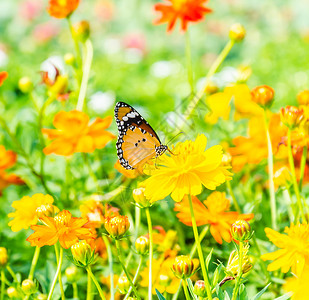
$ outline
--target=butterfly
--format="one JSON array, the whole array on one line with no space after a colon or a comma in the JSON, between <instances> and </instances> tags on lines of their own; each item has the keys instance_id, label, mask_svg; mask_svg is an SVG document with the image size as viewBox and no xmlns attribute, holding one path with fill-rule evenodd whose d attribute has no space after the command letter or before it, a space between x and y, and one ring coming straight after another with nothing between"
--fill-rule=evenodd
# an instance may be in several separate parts
<instances>
[{"instance_id":1,"label":"butterfly","mask_svg":"<svg viewBox=\"0 0 309 300\"><path fill-rule=\"evenodd\" d=\"M120 163L125 169L136 169L141 167L149 160L154 157L157 157L161 155L167 150L169 150L167 146L162 144L157 134L145 119L131 106L123 102L117 102L115 108L115 118L119 133L117 143L116 142L117 153Z\"/></svg>"}]
</instances>

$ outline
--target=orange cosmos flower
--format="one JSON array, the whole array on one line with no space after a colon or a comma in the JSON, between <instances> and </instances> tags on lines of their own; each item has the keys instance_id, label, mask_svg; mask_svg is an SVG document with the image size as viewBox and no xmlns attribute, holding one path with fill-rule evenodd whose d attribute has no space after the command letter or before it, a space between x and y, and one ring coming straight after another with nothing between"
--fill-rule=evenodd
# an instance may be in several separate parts
<instances>
[{"instance_id":1,"label":"orange cosmos flower","mask_svg":"<svg viewBox=\"0 0 309 300\"><path fill-rule=\"evenodd\" d=\"M22 185L26 183L20 178L20 177L15 174L8 174L3 171L0 171L0 197L2 194L2 190L3 190L7 187L11 185Z\"/></svg>"},{"instance_id":2,"label":"orange cosmos flower","mask_svg":"<svg viewBox=\"0 0 309 300\"><path fill-rule=\"evenodd\" d=\"M239 136L233 139L233 143L235 146L228 149L228 152L232 155L233 159L232 160L233 170L238 171L242 169L246 164L259 164L262 160L267 158L268 152L266 134L262 116L260 116L250 119L249 124L248 133L248 137ZM280 114L273 114L270 116L269 129L272 143L272 147L273 151L276 155L282 155L281 150L279 147L282 142L282 137L286 136L287 132L287 128L280 120Z\"/></svg>"},{"instance_id":3,"label":"orange cosmos flower","mask_svg":"<svg viewBox=\"0 0 309 300\"><path fill-rule=\"evenodd\" d=\"M41 247L45 245L54 245L58 240L63 248L67 249L73 245L73 244L77 243L79 239L84 239L86 240L94 237L94 232L92 228L87 227L88 220L81 218L74 218L69 211L63 210L57 214L54 218L45 216L42 216L40 219L44 225L34 225L30 228L35 231L27 239L31 244L31 246L36 246Z\"/></svg>"},{"instance_id":4,"label":"orange cosmos flower","mask_svg":"<svg viewBox=\"0 0 309 300\"><path fill-rule=\"evenodd\" d=\"M42 132L47 135L49 139L53 140L51 144L44 148L43 152L47 155L53 153L60 155L67 156L77 152L84 152L91 153L96 149L100 149L106 146L109 141L115 138L113 134L105 130L105 129L109 127L112 121L111 115L103 119L97 117L92 124L88 125L89 121L89 116L80 111L74 110L69 112L61 111L55 115L53 124L57 129L42 129Z\"/></svg>"},{"instance_id":5,"label":"orange cosmos flower","mask_svg":"<svg viewBox=\"0 0 309 300\"><path fill-rule=\"evenodd\" d=\"M0 145L0 170L3 170L11 167L16 163L17 157L16 153L13 153L15 152L9 150L7 151L3 145Z\"/></svg>"},{"instance_id":6,"label":"orange cosmos flower","mask_svg":"<svg viewBox=\"0 0 309 300\"><path fill-rule=\"evenodd\" d=\"M205 7L207 0L165 0L165 2L156 4L154 7L155 10L161 13L161 17L155 21L155 25L156 24L168 23L167 31L171 31L174 27L178 18L181 22L181 30L186 31L189 22L198 22L203 20L204 14L212 12L210 8Z\"/></svg>"},{"instance_id":7,"label":"orange cosmos flower","mask_svg":"<svg viewBox=\"0 0 309 300\"><path fill-rule=\"evenodd\" d=\"M56 18L62 19L67 17L75 11L78 6L80 1L78 0L49 0L49 6L47 10L50 15Z\"/></svg>"},{"instance_id":8,"label":"orange cosmos flower","mask_svg":"<svg viewBox=\"0 0 309 300\"><path fill-rule=\"evenodd\" d=\"M197 225L198 226L210 224L210 231L215 240L220 244L222 244L222 239L227 242L231 242L232 238L230 230L233 223L237 220L242 219L247 221L253 218L255 216L252 214L240 214L236 212L229 211L230 207L230 201L226 198L225 193L217 192L213 192L203 203L196 197L192 197L193 206L195 214ZM192 226L189 202L187 196L179 203L175 204L175 208L174 210L178 212L177 216L181 222L188 226Z\"/></svg>"},{"instance_id":9,"label":"orange cosmos flower","mask_svg":"<svg viewBox=\"0 0 309 300\"><path fill-rule=\"evenodd\" d=\"M0 87L7 78L8 76L8 73L5 71L1 71L0 74Z\"/></svg>"},{"instance_id":10,"label":"orange cosmos flower","mask_svg":"<svg viewBox=\"0 0 309 300\"><path fill-rule=\"evenodd\" d=\"M14 166L17 160L17 154L10 150L7 151L3 145L0 145L0 196L2 193L1 191L10 185L14 184L17 185L21 185L25 183L20 177L14 174L7 174L5 171L6 169L11 167Z\"/></svg>"},{"instance_id":11,"label":"orange cosmos flower","mask_svg":"<svg viewBox=\"0 0 309 300\"><path fill-rule=\"evenodd\" d=\"M85 202L80 206L80 210L83 218L86 218L97 228L104 224L105 218L115 216L119 215L119 209L112 206L106 203L104 205L102 202L94 200L89 200Z\"/></svg>"}]
</instances>

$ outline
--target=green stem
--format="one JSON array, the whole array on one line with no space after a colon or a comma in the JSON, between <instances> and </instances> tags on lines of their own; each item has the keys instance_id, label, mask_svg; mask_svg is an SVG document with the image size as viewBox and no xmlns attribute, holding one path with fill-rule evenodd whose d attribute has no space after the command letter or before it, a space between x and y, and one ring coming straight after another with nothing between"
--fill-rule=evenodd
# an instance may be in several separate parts
<instances>
[{"instance_id":1,"label":"green stem","mask_svg":"<svg viewBox=\"0 0 309 300\"><path fill-rule=\"evenodd\" d=\"M269 283L271 281L271 277L269 272L268 272L264 261L260 259L261 255L261 251L260 250L259 245L256 239L256 235L254 234L253 233L252 239L254 243L256 251L257 251L258 256L259 260L261 263L261 267L263 271L263 272L266 277Z\"/></svg>"},{"instance_id":2,"label":"green stem","mask_svg":"<svg viewBox=\"0 0 309 300\"><path fill-rule=\"evenodd\" d=\"M71 35L74 42L75 51L76 53L77 67L78 69L82 67L82 61L81 54L78 42L78 40L75 34L74 33L72 23L69 15L67 18L67 19ZM79 81L81 80L78 77Z\"/></svg>"},{"instance_id":3,"label":"green stem","mask_svg":"<svg viewBox=\"0 0 309 300\"><path fill-rule=\"evenodd\" d=\"M135 285L137 279L142 265L143 263L143 256L141 256L140 259L139 264L134 277L133 280L133 284ZM131 285L124 299L125 300L127 300L130 295L130 294L132 290L132 286Z\"/></svg>"},{"instance_id":4,"label":"green stem","mask_svg":"<svg viewBox=\"0 0 309 300\"><path fill-rule=\"evenodd\" d=\"M306 144L303 149L301 160L300 170L300 174L299 187L300 193L302 190L302 184L304 176L305 169L307 157L308 148Z\"/></svg>"},{"instance_id":5,"label":"green stem","mask_svg":"<svg viewBox=\"0 0 309 300\"><path fill-rule=\"evenodd\" d=\"M115 295L114 288L114 281L113 264L113 258L110 243L107 237L108 236L103 235L103 239L106 246L108 257L109 266L110 280L110 290L111 300L114 300Z\"/></svg>"},{"instance_id":6,"label":"green stem","mask_svg":"<svg viewBox=\"0 0 309 300\"><path fill-rule=\"evenodd\" d=\"M152 269L153 251L153 237L152 228L152 224L149 207L146 207L145 210L147 219L149 235L149 274L148 283L149 281L148 290L148 299L151 300L152 298Z\"/></svg>"},{"instance_id":7,"label":"green stem","mask_svg":"<svg viewBox=\"0 0 309 300\"><path fill-rule=\"evenodd\" d=\"M2 300L4 299L5 287L5 278L4 269L1 269L1 294L0 299Z\"/></svg>"},{"instance_id":8,"label":"green stem","mask_svg":"<svg viewBox=\"0 0 309 300\"><path fill-rule=\"evenodd\" d=\"M268 167L269 177L270 197L271 214L272 224L272 228L277 231L277 216L276 203L275 194L274 177L273 156L272 145L269 131L266 111L264 108L264 122L267 139L268 155Z\"/></svg>"},{"instance_id":9,"label":"green stem","mask_svg":"<svg viewBox=\"0 0 309 300\"><path fill-rule=\"evenodd\" d=\"M30 270L28 278L32 280L33 280L34 274L34 273L38 259L40 254L40 250L41 248L37 246L36 246L34 254L32 261Z\"/></svg>"},{"instance_id":10,"label":"green stem","mask_svg":"<svg viewBox=\"0 0 309 300\"><path fill-rule=\"evenodd\" d=\"M293 223L294 221L294 217L295 213L293 207L294 209L294 205L291 198L288 187L286 187L283 191L283 198L285 199L286 203L287 210L289 218L289 223Z\"/></svg>"},{"instance_id":11,"label":"green stem","mask_svg":"<svg viewBox=\"0 0 309 300\"><path fill-rule=\"evenodd\" d=\"M85 164L87 167L89 175L91 176L96 186L97 190L97 192L100 192L100 186L97 178L96 175L92 169L87 153L82 153L83 155L84 160Z\"/></svg>"},{"instance_id":12,"label":"green stem","mask_svg":"<svg viewBox=\"0 0 309 300\"><path fill-rule=\"evenodd\" d=\"M63 286L62 281L62 274L60 270L58 278L59 280L59 284L61 292L61 296L62 300L64 300L65 299ZM57 262L58 265L59 262L59 246L60 245L56 244L54 246ZM61 245L60 248L62 248Z\"/></svg>"},{"instance_id":13,"label":"green stem","mask_svg":"<svg viewBox=\"0 0 309 300\"><path fill-rule=\"evenodd\" d=\"M96 286L102 300L106 300L106 299L100 286L100 285L93 274L89 265L86 269L88 273L93 281L95 285Z\"/></svg>"},{"instance_id":14,"label":"green stem","mask_svg":"<svg viewBox=\"0 0 309 300\"><path fill-rule=\"evenodd\" d=\"M297 201L298 206L301 214L302 220L304 222L306 222L306 220L302 204L300 196L299 188L297 182L295 170L294 161L292 152L291 137L291 131L292 131L289 127L288 132L288 157L290 168L291 169L293 185ZM299 219L297 218L295 217L295 219Z\"/></svg>"},{"instance_id":15,"label":"green stem","mask_svg":"<svg viewBox=\"0 0 309 300\"><path fill-rule=\"evenodd\" d=\"M186 60L188 76L188 81L190 86L191 96L194 95L194 83L192 67L191 47L190 43L190 39L189 30L187 30L185 34L185 38L186 56Z\"/></svg>"},{"instance_id":16,"label":"green stem","mask_svg":"<svg viewBox=\"0 0 309 300\"><path fill-rule=\"evenodd\" d=\"M209 229L209 226L205 226L202 231L200 235L199 236L199 242L201 243L202 241L206 235ZM197 247L197 243L196 240L190 252L190 258L192 258L195 254ZM177 292L174 295L172 299L172 300L176 300L178 297L181 287L181 283L180 281Z\"/></svg>"},{"instance_id":17,"label":"green stem","mask_svg":"<svg viewBox=\"0 0 309 300\"><path fill-rule=\"evenodd\" d=\"M59 278L59 273L61 272L61 268L63 259L63 249L64 248L60 247L60 251L58 265L56 272L54 276L54 277L51 288L49 292L47 300L53 299L52 298L52 297L55 287L57 280L58 276Z\"/></svg>"},{"instance_id":18,"label":"green stem","mask_svg":"<svg viewBox=\"0 0 309 300\"><path fill-rule=\"evenodd\" d=\"M206 79L205 84L201 90L198 93L191 101L188 106L184 114L185 118L185 120L188 120L191 116L196 107L203 96L211 78L216 72L219 68L231 50L235 43L234 41L230 40L229 41L224 48L212 65L209 70L206 76Z\"/></svg>"},{"instance_id":19,"label":"green stem","mask_svg":"<svg viewBox=\"0 0 309 300\"><path fill-rule=\"evenodd\" d=\"M231 197L232 197L233 203L238 213L241 214L241 212L242 214L241 209L237 200L234 193L230 183L230 181L226 181L226 183L227 189Z\"/></svg>"},{"instance_id":20,"label":"green stem","mask_svg":"<svg viewBox=\"0 0 309 300\"><path fill-rule=\"evenodd\" d=\"M89 39L85 41L84 47L84 51L85 57L83 67L83 73L78 100L77 104L76 109L82 111L83 109L84 102L86 95L87 86L90 73L91 66L93 55L93 49L91 41Z\"/></svg>"},{"instance_id":21,"label":"green stem","mask_svg":"<svg viewBox=\"0 0 309 300\"><path fill-rule=\"evenodd\" d=\"M141 215L141 211L140 207L136 206L135 207L135 227L134 238L134 242L138 237L139 231L140 221Z\"/></svg>"},{"instance_id":22,"label":"green stem","mask_svg":"<svg viewBox=\"0 0 309 300\"><path fill-rule=\"evenodd\" d=\"M237 277L235 282L235 286L233 290L232 300L236 300L237 298L238 293L240 285L241 277L242 277L242 273L243 255L243 242L239 242L238 257L238 272Z\"/></svg>"},{"instance_id":23,"label":"green stem","mask_svg":"<svg viewBox=\"0 0 309 300\"><path fill-rule=\"evenodd\" d=\"M92 283L90 274L88 271L87 282L87 300L91 300L92 298Z\"/></svg>"},{"instance_id":24,"label":"green stem","mask_svg":"<svg viewBox=\"0 0 309 300\"><path fill-rule=\"evenodd\" d=\"M5 121L1 116L0 118L0 122L3 128L7 133L10 137L15 146L18 150L17 150L20 155L23 156L26 161L27 165L31 171L33 175L37 177L41 181L43 186L45 190L48 194L53 195L46 185L44 179L35 169L32 163L31 163L29 155L26 152L23 147L20 143L16 137L10 130Z\"/></svg>"},{"instance_id":25,"label":"green stem","mask_svg":"<svg viewBox=\"0 0 309 300\"><path fill-rule=\"evenodd\" d=\"M205 261L203 255L202 249L200 244L198 231L196 221L194 214L192 199L190 194L188 194L189 202L190 206L190 210L194 235L195 240L197 244L197 249L201 267L207 293L208 299L209 300L213 299L212 298L211 287L209 281L207 270L205 265Z\"/></svg>"},{"instance_id":26,"label":"green stem","mask_svg":"<svg viewBox=\"0 0 309 300\"><path fill-rule=\"evenodd\" d=\"M43 121L46 108L56 99L55 95L53 94L45 101L39 112L38 126L40 143L41 143L41 152L40 171L40 176L41 182L43 186L47 192L49 194L55 198L55 197L51 191L49 189L45 181L44 172L45 155L43 151L45 144L44 137L42 131L43 125Z\"/></svg>"},{"instance_id":27,"label":"green stem","mask_svg":"<svg viewBox=\"0 0 309 300\"><path fill-rule=\"evenodd\" d=\"M16 275L13 270L12 270L10 266L7 265L6 268L7 270L10 274L12 276L13 280L15 283L19 283L19 282Z\"/></svg>"},{"instance_id":28,"label":"green stem","mask_svg":"<svg viewBox=\"0 0 309 300\"><path fill-rule=\"evenodd\" d=\"M115 242L118 254L118 258L124 272L127 277L135 295L139 300L141 299L137 290L133 283L129 273L126 268L123 261L122 257L121 248L118 240L115 240Z\"/></svg>"},{"instance_id":29,"label":"green stem","mask_svg":"<svg viewBox=\"0 0 309 300\"><path fill-rule=\"evenodd\" d=\"M75 299L79 299L78 294L78 287L76 282L74 282L72 283L73 291L73 298Z\"/></svg>"},{"instance_id":30,"label":"green stem","mask_svg":"<svg viewBox=\"0 0 309 300\"><path fill-rule=\"evenodd\" d=\"M189 295L186 283L187 282L183 279L181 280L185 296L186 300L191 300L190 296Z\"/></svg>"}]
</instances>

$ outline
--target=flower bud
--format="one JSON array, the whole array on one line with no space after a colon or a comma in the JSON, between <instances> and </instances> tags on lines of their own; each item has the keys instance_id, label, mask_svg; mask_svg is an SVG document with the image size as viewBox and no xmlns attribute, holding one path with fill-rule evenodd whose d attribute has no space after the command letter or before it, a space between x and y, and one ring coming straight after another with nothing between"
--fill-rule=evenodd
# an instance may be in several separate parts
<instances>
[{"instance_id":1,"label":"flower bud","mask_svg":"<svg viewBox=\"0 0 309 300\"><path fill-rule=\"evenodd\" d=\"M207 292L206 288L205 283L203 280L199 280L195 283L193 291L195 295L196 295L203 298L207 297Z\"/></svg>"},{"instance_id":2,"label":"flower bud","mask_svg":"<svg viewBox=\"0 0 309 300\"><path fill-rule=\"evenodd\" d=\"M74 23L73 30L74 34L80 41L84 43L89 37L90 33L90 26L88 21L84 20L79 22L75 24Z\"/></svg>"},{"instance_id":3,"label":"flower bud","mask_svg":"<svg viewBox=\"0 0 309 300\"><path fill-rule=\"evenodd\" d=\"M301 105L309 105L309 90L303 90L305 91L300 92L297 96L298 103Z\"/></svg>"},{"instance_id":4,"label":"flower bud","mask_svg":"<svg viewBox=\"0 0 309 300\"><path fill-rule=\"evenodd\" d=\"M78 266L86 266L91 265L94 261L94 251L92 250L90 245L84 240L83 240L81 241L80 241L71 246L71 250L74 260Z\"/></svg>"},{"instance_id":5,"label":"flower bud","mask_svg":"<svg viewBox=\"0 0 309 300\"><path fill-rule=\"evenodd\" d=\"M75 56L71 53L66 53L64 56L64 60L67 65L73 65L75 61Z\"/></svg>"},{"instance_id":6,"label":"flower bud","mask_svg":"<svg viewBox=\"0 0 309 300\"><path fill-rule=\"evenodd\" d=\"M128 279L124 274L123 276L121 276L118 280L118 289L121 294L126 294L128 291L130 287L130 283Z\"/></svg>"},{"instance_id":7,"label":"flower bud","mask_svg":"<svg viewBox=\"0 0 309 300\"><path fill-rule=\"evenodd\" d=\"M1 268L5 267L8 261L8 258L7 249L3 247L0 247L0 268Z\"/></svg>"},{"instance_id":8,"label":"flower bud","mask_svg":"<svg viewBox=\"0 0 309 300\"><path fill-rule=\"evenodd\" d=\"M228 276L237 277L238 275L239 268L238 264L239 262L238 252L237 250L233 250L230 255L227 265L226 269L225 267L225 272ZM249 247L248 243L243 249L242 269L242 274L244 274L248 272L252 269L252 263L251 263L248 255L247 255Z\"/></svg>"},{"instance_id":9,"label":"flower bud","mask_svg":"<svg viewBox=\"0 0 309 300\"><path fill-rule=\"evenodd\" d=\"M204 91L206 91L204 92L210 95L215 93L218 92L219 88L213 81L209 80L207 83L207 84Z\"/></svg>"},{"instance_id":10,"label":"flower bud","mask_svg":"<svg viewBox=\"0 0 309 300\"><path fill-rule=\"evenodd\" d=\"M274 96L275 92L274 92L273 88L270 87L266 85L261 85L263 86L258 86L251 90L252 101L263 107L268 107L271 105L274 98Z\"/></svg>"},{"instance_id":11,"label":"flower bud","mask_svg":"<svg viewBox=\"0 0 309 300\"><path fill-rule=\"evenodd\" d=\"M68 84L68 76L64 75L58 75L55 82L52 86L50 86L48 91L50 96L54 95L55 96L59 95L60 94L65 94L67 90Z\"/></svg>"},{"instance_id":12,"label":"flower bud","mask_svg":"<svg viewBox=\"0 0 309 300\"><path fill-rule=\"evenodd\" d=\"M27 295L30 295L36 292L37 290L37 288L34 282L32 281L34 280L27 279L22 282L22 288L23 292Z\"/></svg>"},{"instance_id":13,"label":"flower bud","mask_svg":"<svg viewBox=\"0 0 309 300\"><path fill-rule=\"evenodd\" d=\"M172 270L175 276L180 279L184 279L188 278L192 276L195 270L194 263L192 259L188 256L182 255L176 257L172 266Z\"/></svg>"},{"instance_id":14,"label":"flower bud","mask_svg":"<svg viewBox=\"0 0 309 300\"><path fill-rule=\"evenodd\" d=\"M238 68L237 83L243 83L247 81L251 75L252 74L252 70L250 66L248 66L244 65L246 66L241 66Z\"/></svg>"},{"instance_id":15,"label":"flower bud","mask_svg":"<svg viewBox=\"0 0 309 300\"><path fill-rule=\"evenodd\" d=\"M274 182L275 186L280 187L286 187L290 185L292 181L291 173L290 172L288 167L286 166L284 166L278 170L274 173Z\"/></svg>"},{"instance_id":16,"label":"flower bud","mask_svg":"<svg viewBox=\"0 0 309 300\"><path fill-rule=\"evenodd\" d=\"M36 300L47 300L48 298L49 297L45 294L41 294L43 293L39 294L36 298Z\"/></svg>"},{"instance_id":17,"label":"flower bud","mask_svg":"<svg viewBox=\"0 0 309 300\"><path fill-rule=\"evenodd\" d=\"M231 40L236 42L240 42L244 39L246 34L246 30L245 30L244 26L238 23L236 24L234 24L230 27L229 36Z\"/></svg>"},{"instance_id":18,"label":"flower bud","mask_svg":"<svg viewBox=\"0 0 309 300\"><path fill-rule=\"evenodd\" d=\"M171 278L168 275L164 274L160 274L159 277L159 284L165 287L169 286L171 282Z\"/></svg>"},{"instance_id":19,"label":"flower bud","mask_svg":"<svg viewBox=\"0 0 309 300\"><path fill-rule=\"evenodd\" d=\"M65 274L67 278L67 281L71 283L77 282L79 279L81 274L80 273L79 269L74 265L72 266L71 266L67 268L66 267Z\"/></svg>"},{"instance_id":20,"label":"flower bud","mask_svg":"<svg viewBox=\"0 0 309 300\"><path fill-rule=\"evenodd\" d=\"M11 299L20 298L21 298L16 288L14 287L9 287L7 290L8 297Z\"/></svg>"},{"instance_id":21,"label":"flower bud","mask_svg":"<svg viewBox=\"0 0 309 300\"><path fill-rule=\"evenodd\" d=\"M225 166L231 166L232 158L231 154L229 153L224 153L222 156L222 164L220 165Z\"/></svg>"},{"instance_id":22,"label":"flower bud","mask_svg":"<svg viewBox=\"0 0 309 300\"><path fill-rule=\"evenodd\" d=\"M25 93L26 94L32 91L33 87L33 84L30 78L28 77L24 77L20 78L20 79L18 83L18 86L21 92Z\"/></svg>"},{"instance_id":23,"label":"flower bud","mask_svg":"<svg viewBox=\"0 0 309 300\"><path fill-rule=\"evenodd\" d=\"M238 241L242 242L246 241L250 239L252 235L251 227L249 223L247 221L243 220L237 220L236 222L232 224L231 231L231 232L233 239Z\"/></svg>"},{"instance_id":24,"label":"flower bud","mask_svg":"<svg viewBox=\"0 0 309 300\"><path fill-rule=\"evenodd\" d=\"M147 237L143 236L142 236L138 238L137 238L135 242L135 247L138 254L143 255L147 254L149 249L149 239Z\"/></svg>"},{"instance_id":25,"label":"flower bud","mask_svg":"<svg viewBox=\"0 0 309 300\"><path fill-rule=\"evenodd\" d=\"M108 232L111 237L116 239L120 238L126 233L130 226L130 224L127 216L123 216L119 215L120 216L108 217L105 220L105 221L104 225L107 232Z\"/></svg>"},{"instance_id":26,"label":"flower bud","mask_svg":"<svg viewBox=\"0 0 309 300\"><path fill-rule=\"evenodd\" d=\"M281 108L280 113L281 120L285 125L291 129L298 127L304 118L304 112L302 108L298 108L294 106L286 106L285 108Z\"/></svg>"},{"instance_id":27,"label":"flower bud","mask_svg":"<svg viewBox=\"0 0 309 300\"><path fill-rule=\"evenodd\" d=\"M59 210L58 208L51 204L44 204L46 205L42 205L37 208L36 211L37 216L40 218L43 216L54 217L56 212L60 211Z\"/></svg>"},{"instance_id":28,"label":"flower bud","mask_svg":"<svg viewBox=\"0 0 309 300\"><path fill-rule=\"evenodd\" d=\"M140 188L134 189L133 192L133 198L137 205L142 208L148 207L152 206L151 205L150 201L146 198L144 194L145 190L145 188L141 187Z\"/></svg>"}]
</instances>

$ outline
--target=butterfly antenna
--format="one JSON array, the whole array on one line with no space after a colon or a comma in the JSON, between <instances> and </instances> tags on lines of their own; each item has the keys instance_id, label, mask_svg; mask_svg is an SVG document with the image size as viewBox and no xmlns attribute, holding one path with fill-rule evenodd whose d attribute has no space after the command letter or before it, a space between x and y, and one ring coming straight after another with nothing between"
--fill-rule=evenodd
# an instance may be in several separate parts
<instances>
[{"instance_id":1,"label":"butterfly antenna","mask_svg":"<svg viewBox=\"0 0 309 300\"><path fill-rule=\"evenodd\" d=\"M180 132L173 137L168 141L167 145L172 141L178 136L181 134L184 134L184 132L180 131L182 132Z\"/></svg>"}]
</instances>

